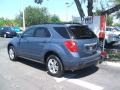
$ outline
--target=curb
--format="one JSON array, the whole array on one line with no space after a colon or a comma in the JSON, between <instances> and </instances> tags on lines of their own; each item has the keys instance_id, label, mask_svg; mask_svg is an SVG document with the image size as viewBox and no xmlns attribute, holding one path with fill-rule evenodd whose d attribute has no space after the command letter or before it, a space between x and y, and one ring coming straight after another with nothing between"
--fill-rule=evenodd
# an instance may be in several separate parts
<instances>
[{"instance_id":1,"label":"curb","mask_svg":"<svg viewBox=\"0 0 120 90\"><path fill-rule=\"evenodd\" d=\"M120 62L110 62L106 61L101 64L111 66L115 67L119 67L120 69Z\"/></svg>"}]
</instances>

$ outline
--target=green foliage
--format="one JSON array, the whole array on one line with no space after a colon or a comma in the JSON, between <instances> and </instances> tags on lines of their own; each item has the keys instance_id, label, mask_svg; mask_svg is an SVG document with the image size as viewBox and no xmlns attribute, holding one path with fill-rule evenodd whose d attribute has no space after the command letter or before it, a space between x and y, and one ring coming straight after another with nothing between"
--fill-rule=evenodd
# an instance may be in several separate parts
<instances>
[{"instance_id":1,"label":"green foliage","mask_svg":"<svg viewBox=\"0 0 120 90\"><path fill-rule=\"evenodd\" d=\"M49 21L49 16L46 8L41 8L28 6L27 8L26 6L25 12L25 16L26 26L28 26L41 23ZM22 12L20 12L20 13L16 18L16 19L18 22L18 24L19 22L22 27L22 18L23 20Z\"/></svg>"},{"instance_id":2,"label":"green foliage","mask_svg":"<svg viewBox=\"0 0 120 90\"><path fill-rule=\"evenodd\" d=\"M0 26L13 26L17 25L17 22L15 20L11 20L3 18L0 18Z\"/></svg>"},{"instance_id":3,"label":"green foliage","mask_svg":"<svg viewBox=\"0 0 120 90\"><path fill-rule=\"evenodd\" d=\"M0 18L0 26L2 26L6 23L5 22L4 18Z\"/></svg>"},{"instance_id":4,"label":"green foliage","mask_svg":"<svg viewBox=\"0 0 120 90\"><path fill-rule=\"evenodd\" d=\"M120 24L116 23L116 24L113 25L115 26L119 26L120 28Z\"/></svg>"},{"instance_id":5,"label":"green foliage","mask_svg":"<svg viewBox=\"0 0 120 90\"><path fill-rule=\"evenodd\" d=\"M34 25L42 23L52 22L56 22L60 21L58 17L59 16L55 16L57 15L51 17L48 12L46 8L42 7L44 8L35 7L30 6L26 7L25 12L25 18L26 26ZM16 17L16 21L22 26L22 16L23 18L22 13L21 11L20 14Z\"/></svg>"},{"instance_id":6,"label":"green foliage","mask_svg":"<svg viewBox=\"0 0 120 90\"><path fill-rule=\"evenodd\" d=\"M34 7L28 6L27 8L26 6L25 13L25 18L26 26L28 26L42 23L53 22L61 22L58 16L56 15L50 15L47 10L47 9L43 7L44 8ZM23 15L21 11L19 14L19 16L18 14L14 20L4 19L6 18L0 18L0 26L22 26L23 24Z\"/></svg>"},{"instance_id":7,"label":"green foliage","mask_svg":"<svg viewBox=\"0 0 120 90\"><path fill-rule=\"evenodd\" d=\"M107 26L112 26L113 22L113 17L111 16L107 16ZM96 10L97 11L93 14L95 15L99 15L97 16L101 15L102 10Z\"/></svg>"},{"instance_id":8,"label":"green foliage","mask_svg":"<svg viewBox=\"0 0 120 90\"><path fill-rule=\"evenodd\" d=\"M25 16L26 26L28 26L42 23L53 22L60 22L60 20L58 16L56 15L50 16L46 8L41 8L28 6L27 8L26 6L25 12ZM11 20L3 18L0 18L0 26L22 26L23 15L21 11L20 14L17 16L16 16L15 20Z\"/></svg>"},{"instance_id":9,"label":"green foliage","mask_svg":"<svg viewBox=\"0 0 120 90\"><path fill-rule=\"evenodd\" d=\"M120 4L120 0L113 0L114 2L114 4Z\"/></svg>"},{"instance_id":10,"label":"green foliage","mask_svg":"<svg viewBox=\"0 0 120 90\"><path fill-rule=\"evenodd\" d=\"M96 16L100 16L101 15L101 11L103 10L98 10L97 8L96 12L92 13Z\"/></svg>"},{"instance_id":11,"label":"green foliage","mask_svg":"<svg viewBox=\"0 0 120 90\"><path fill-rule=\"evenodd\" d=\"M61 22L58 16L54 15L53 15L50 20L52 22L56 22L54 23Z\"/></svg>"},{"instance_id":12,"label":"green foliage","mask_svg":"<svg viewBox=\"0 0 120 90\"><path fill-rule=\"evenodd\" d=\"M120 0L113 0L113 6L120 4ZM115 13L117 19L120 19L120 9L119 11Z\"/></svg>"},{"instance_id":13,"label":"green foliage","mask_svg":"<svg viewBox=\"0 0 120 90\"><path fill-rule=\"evenodd\" d=\"M34 0L35 3L40 4L44 1L42 0Z\"/></svg>"},{"instance_id":14,"label":"green foliage","mask_svg":"<svg viewBox=\"0 0 120 90\"><path fill-rule=\"evenodd\" d=\"M107 26L112 26L113 22L113 17L111 16L107 16Z\"/></svg>"},{"instance_id":15,"label":"green foliage","mask_svg":"<svg viewBox=\"0 0 120 90\"><path fill-rule=\"evenodd\" d=\"M108 57L107 61L112 61L116 62L120 61L120 50L114 49L108 49L107 51L109 59Z\"/></svg>"}]
</instances>

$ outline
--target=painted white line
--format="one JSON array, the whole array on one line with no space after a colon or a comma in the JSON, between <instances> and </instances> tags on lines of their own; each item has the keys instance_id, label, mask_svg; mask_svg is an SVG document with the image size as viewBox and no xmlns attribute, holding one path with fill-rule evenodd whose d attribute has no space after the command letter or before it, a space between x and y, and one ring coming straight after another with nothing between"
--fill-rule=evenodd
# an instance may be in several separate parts
<instances>
[{"instance_id":1,"label":"painted white line","mask_svg":"<svg viewBox=\"0 0 120 90\"><path fill-rule=\"evenodd\" d=\"M75 84L79 86L81 86L88 89L93 90L103 90L104 88L100 86L87 82L81 80L75 79L69 79L68 82Z\"/></svg>"},{"instance_id":2,"label":"painted white line","mask_svg":"<svg viewBox=\"0 0 120 90\"><path fill-rule=\"evenodd\" d=\"M68 79L69 78L71 78L77 75L75 74L69 74L64 77L60 78L54 77L54 79L57 80L55 81L59 83ZM68 78L65 78L66 77Z\"/></svg>"},{"instance_id":3,"label":"painted white line","mask_svg":"<svg viewBox=\"0 0 120 90\"><path fill-rule=\"evenodd\" d=\"M120 67L120 63L110 62L103 62L103 65L107 65L115 67Z\"/></svg>"},{"instance_id":4,"label":"painted white line","mask_svg":"<svg viewBox=\"0 0 120 90\"><path fill-rule=\"evenodd\" d=\"M54 79L55 79L57 83L59 83L66 80L67 81L73 84L84 87L85 88L92 90L103 90L105 88L88 82L76 79L69 79L76 76L76 74L69 74L67 75L64 77L60 78L54 77ZM68 78L65 78L66 77Z\"/></svg>"},{"instance_id":5,"label":"painted white line","mask_svg":"<svg viewBox=\"0 0 120 90\"><path fill-rule=\"evenodd\" d=\"M53 78L55 79L57 83L59 83L67 79L68 78L61 77L63 78L59 78L55 77Z\"/></svg>"}]
</instances>

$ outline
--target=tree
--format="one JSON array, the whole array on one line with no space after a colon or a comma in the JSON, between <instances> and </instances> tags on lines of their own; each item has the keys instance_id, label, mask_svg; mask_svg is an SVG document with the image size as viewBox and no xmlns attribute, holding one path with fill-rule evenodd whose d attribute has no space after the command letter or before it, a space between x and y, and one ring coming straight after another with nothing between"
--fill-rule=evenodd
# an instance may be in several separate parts
<instances>
[{"instance_id":1,"label":"tree","mask_svg":"<svg viewBox=\"0 0 120 90\"><path fill-rule=\"evenodd\" d=\"M44 1L42 0L33 0L36 2L34 3L40 4Z\"/></svg>"},{"instance_id":2,"label":"tree","mask_svg":"<svg viewBox=\"0 0 120 90\"><path fill-rule=\"evenodd\" d=\"M50 22L55 22L53 23L61 22L58 16L57 15L53 15L50 20Z\"/></svg>"},{"instance_id":3,"label":"tree","mask_svg":"<svg viewBox=\"0 0 120 90\"><path fill-rule=\"evenodd\" d=\"M107 18L107 26L112 26L113 22L113 16L108 15ZM96 10L96 13L95 11L94 15L99 16L101 15L102 10Z\"/></svg>"},{"instance_id":4,"label":"tree","mask_svg":"<svg viewBox=\"0 0 120 90\"><path fill-rule=\"evenodd\" d=\"M113 25L116 26L120 27L120 22L119 24L117 23Z\"/></svg>"},{"instance_id":5,"label":"tree","mask_svg":"<svg viewBox=\"0 0 120 90\"><path fill-rule=\"evenodd\" d=\"M102 15L101 14L101 12L102 10L97 9L96 12L93 13L93 15L98 16Z\"/></svg>"},{"instance_id":6,"label":"tree","mask_svg":"<svg viewBox=\"0 0 120 90\"><path fill-rule=\"evenodd\" d=\"M0 18L0 26L2 26L6 23L5 22L4 18Z\"/></svg>"},{"instance_id":7,"label":"tree","mask_svg":"<svg viewBox=\"0 0 120 90\"><path fill-rule=\"evenodd\" d=\"M28 26L42 23L49 22L50 20L50 15L48 13L47 9L45 8L33 7L29 6L25 8L25 16L26 26ZM21 11L20 13L16 18L16 19L20 24L22 27L22 16L23 18L22 13Z\"/></svg>"},{"instance_id":8,"label":"tree","mask_svg":"<svg viewBox=\"0 0 120 90\"><path fill-rule=\"evenodd\" d=\"M0 26L14 26L18 25L16 21L14 20L7 19L3 18L0 18Z\"/></svg>"},{"instance_id":9,"label":"tree","mask_svg":"<svg viewBox=\"0 0 120 90\"><path fill-rule=\"evenodd\" d=\"M83 9L79 0L74 0L74 1L76 4L76 6L78 10L79 14L82 20L83 17L84 18L85 15Z\"/></svg>"},{"instance_id":10,"label":"tree","mask_svg":"<svg viewBox=\"0 0 120 90\"><path fill-rule=\"evenodd\" d=\"M43 23L56 22L60 22L60 20L58 16L56 15L51 16L48 12L47 10L48 9L44 7L42 8L29 6L25 8L25 16L26 26L29 26L38 24ZM22 20L23 16L21 15L23 15L21 11L20 13L17 17L16 15L16 22L19 23L20 26L22 26Z\"/></svg>"},{"instance_id":11,"label":"tree","mask_svg":"<svg viewBox=\"0 0 120 90\"><path fill-rule=\"evenodd\" d=\"M93 0L88 0L88 7L87 5L88 11L88 16L93 16L93 11L92 13L93 7Z\"/></svg>"},{"instance_id":12,"label":"tree","mask_svg":"<svg viewBox=\"0 0 120 90\"><path fill-rule=\"evenodd\" d=\"M120 20L120 12L119 10L116 14L117 18L119 18ZM115 0L115 4L119 4L120 6L120 0Z\"/></svg>"},{"instance_id":13,"label":"tree","mask_svg":"<svg viewBox=\"0 0 120 90\"><path fill-rule=\"evenodd\" d=\"M112 26L113 22L113 17L111 16L107 16L107 26Z\"/></svg>"}]
</instances>

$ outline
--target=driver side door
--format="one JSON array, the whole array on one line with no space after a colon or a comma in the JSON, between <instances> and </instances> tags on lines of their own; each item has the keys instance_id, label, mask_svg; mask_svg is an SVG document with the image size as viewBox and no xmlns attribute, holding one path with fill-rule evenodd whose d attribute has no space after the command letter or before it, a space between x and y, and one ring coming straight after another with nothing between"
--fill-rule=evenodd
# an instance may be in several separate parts
<instances>
[{"instance_id":1,"label":"driver side door","mask_svg":"<svg viewBox=\"0 0 120 90\"><path fill-rule=\"evenodd\" d=\"M23 34L21 37L19 45L19 54L21 57L30 58L31 56L32 49L30 48L32 48L30 44L32 43L30 43L34 37L34 33L35 29L33 26L32 28L28 28Z\"/></svg>"}]
</instances>

